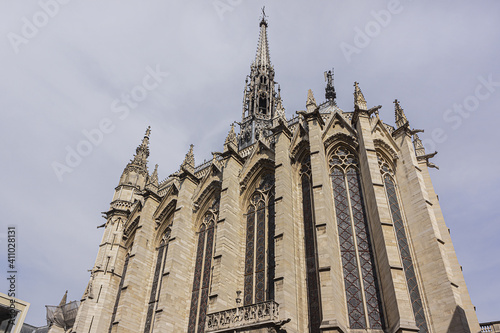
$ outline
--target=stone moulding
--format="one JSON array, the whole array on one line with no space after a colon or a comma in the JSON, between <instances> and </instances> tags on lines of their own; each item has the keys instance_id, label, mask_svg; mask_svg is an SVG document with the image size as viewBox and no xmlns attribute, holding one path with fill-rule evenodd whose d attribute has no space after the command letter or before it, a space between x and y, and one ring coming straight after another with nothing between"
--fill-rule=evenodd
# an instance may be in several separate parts
<instances>
[{"instance_id":1,"label":"stone moulding","mask_svg":"<svg viewBox=\"0 0 500 333\"><path fill-rule=\"evenodd\" d=\"M280 325L279 312L279 304L272 300L250 305L238 307L231 309L210 314L207 315L206 326L205 331L214 333L225 332L233 332L237 329L247 329L268 326Z\"/></svg>"}]
</instances>

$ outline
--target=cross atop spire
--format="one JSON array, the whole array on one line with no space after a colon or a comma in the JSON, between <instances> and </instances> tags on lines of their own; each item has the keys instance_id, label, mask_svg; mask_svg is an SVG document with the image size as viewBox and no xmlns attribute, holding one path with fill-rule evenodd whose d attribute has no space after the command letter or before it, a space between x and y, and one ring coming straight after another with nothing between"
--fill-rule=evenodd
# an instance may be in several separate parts
<instances>
[{"instance_id":1,"label":"cross atop spire","mask_svg":"<svg viewBox=\"0 0 500 333\"><path fill-rule=\"evenodd\" d=\"M266 18L265 11L264 13L265 7L262 7L262 18L260 22L260 34L257 48L256 57L254 62L254 66L261 67L259 66L269 67L271 66L267 36L267 28L268 24Z\"/></svg>"},{"instance_id":2,"label":"cross atop spire","mask_svg":"<svg viewBox=\"0 0 500 333\"><path fill-rule=\"evenodd\" d=\"M406 117L403 109L400 105L399 101L396 99L394 100L395 108L395 119L397 128L399 128L403 126L408 123L408 121Z\"/></svg>"}]
</instances>

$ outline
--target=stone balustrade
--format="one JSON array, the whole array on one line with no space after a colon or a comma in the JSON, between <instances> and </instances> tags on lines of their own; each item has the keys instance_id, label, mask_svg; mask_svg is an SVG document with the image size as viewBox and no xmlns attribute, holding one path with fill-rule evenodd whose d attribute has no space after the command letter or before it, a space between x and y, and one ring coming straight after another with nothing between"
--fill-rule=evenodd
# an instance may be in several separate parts
<instances>
[{"instance_id":1,"label":"stone balustrade","mask_svg":"<svg viewBox=\"0 0 500 333\"><path fill-rule=\"evenodd\" d=\"M239 307L214 313L207 315L206 326L205 332L224 332L238 328L261 326L267 324L279 322L279 304L271 300L264 302L246 306Z\"/></svg>"},{"instance_id":2,"label":"stone balustrade","mask_svg":"<svg viewBox=\"0 0 500 333\"><path fill-rule=\"evenodd\" d=\"M481 333L496 333L500 332L500 321L494 321L496 322L480 323L480 325Z\"/></svg>"}]
</instances>

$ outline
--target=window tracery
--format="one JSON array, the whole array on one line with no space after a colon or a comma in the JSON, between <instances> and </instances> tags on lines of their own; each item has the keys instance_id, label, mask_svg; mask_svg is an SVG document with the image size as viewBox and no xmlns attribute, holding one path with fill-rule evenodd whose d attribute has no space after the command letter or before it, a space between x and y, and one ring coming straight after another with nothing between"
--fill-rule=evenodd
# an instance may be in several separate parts
<instances>
[{"instance_id":1,"label":"window tracery","mask_svg":"<svg viewBox=\"0 0 500 333\"><path fill-rule=\"evenodd\" d=\"M219 198L213 200L211 205L204 215L198 234L198 241L196 253L195 267L191 303L188 328L188 333L203 333L205 328L205 324L208 305L208 298L210 290L212 257L215 245L216 222L219 210Z\"/></svg>"},{"instance_id":2,"label":"window tracery","mask_svg":"<svg viewBox=\"0 0 500 333\"><path fill-rule=\"evenodd\" d=\"M317 258L316 229L313 214L313 205L312 180L311 166L310 157L308 156L303 161L299 172L302 190L303 219L304 227L305 248L306 270L306 277L308 301L309 321L309 333L319 333L321 322L320 294Z\"/></svg>"},{"instance_id":3,"label":"window tracery","mask_svg":"<svg viewBox=\"0 0 500 333\"><path fill-rule=\"evenodd\" d=\"M274 175L268 174L261 179L260 184L250 198L246 216L246 241L245 258L244 281L244 305L248 305L265 301L274 298L274 217L275 213L274 204Z\"/></svg>"},{"instance_id":4,"label":"window tracery","mask_svg":"<svg viewBox=\"0 0 500 333\"><path fill-rule=\"evenodd\" d=\"M330 166L335 208L339 235L345 289L350 328L357 329L364 329L368 328L383 329L383 320L373 253L361 187L358 160L354 153L346 147L339 146L334 149L329 162Z\"/></svg>"},{"instance_id":5,"label":"window tracery","mask_svg":"<svg viewBox=\"0 0 500 333\"><path fill-rule=\"evenodd\" d=\"M425 316L415 271L403 221L402 213L400 209L397 191L397 186L394 179L394 171L392 167L382 155L377 152L378 161L385 187L395 231L405 274L412 307L416 323L420 333L427 333L428 329Z\"/></svg>"}]
</instances>

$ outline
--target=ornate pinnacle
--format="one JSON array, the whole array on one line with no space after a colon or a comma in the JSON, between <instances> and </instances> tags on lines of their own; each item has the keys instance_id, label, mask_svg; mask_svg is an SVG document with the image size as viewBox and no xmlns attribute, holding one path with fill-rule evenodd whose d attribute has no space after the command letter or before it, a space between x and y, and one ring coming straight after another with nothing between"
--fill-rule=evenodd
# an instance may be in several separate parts
<instances>
[{"instance_id":1,"label":"ornate pinnacle","mask_svg":"<svg viewBox=\"0 0 500 333\"><path fill-rule=\"evenodd\" d=\"M325 97L330 103L331 104L336 105L335 98L336 100L336 94L333 83L333 75L332 71L328 70L330 71L324 73L325 75L325 80L327 83L325 90Z\"/></svg>"},{"instance_id":2,"label":"ornate pinnacle","mask_svg":"<svg viewBox=\"0 0 500 333\"><path fill-rule=\"evenodd\" d=\"M192 143L188 152L185 157L185 158L181 166L181 168L186 168L191 171L193 171L195 166L195 161L193 151L194 146Z\"/></svg>"},{"instance_id":3,"label":"ornate pinnacle","mask_svg":"<svg viewBox=\"0 0 500 333\"><path fill-rule=\"evenodd\" d=\"M354 92L354 106L355 110L367 110L367 104L363 94L358 84L358 82L354 82L355 91Z\"/></svg>"},{"instance_id":4,"label":"ornate pinnacle","mask_svg":"<svg viewBox=\"0 0 500 333\"><path fill-rule=\"evenodd\" d=\"M276 104L276 114L277 116L282 118L285 120L286 120L285 109L282 103L282 99L280 93L280 87L278 84L277 106Z\"/></svg>"},{"instance_id":5,"label":"ornate pinnacle","mask_svg":"<svg viewBox=\"0 0 500 333\"><path fill-rule=\"evenodd\" d=\"M68 291L67 289L63 297L60 302L59 307L64 306L67 302L67 297Z\"/></svg>"},{"instance_id":6,"label":"ornate pinnacle","mask_svg":"<svg viewBox=\"0 0 500 333\"><path fill-rule=\"evenodd\" d=\"M310 107L314 107L315 108L317 106L316 101L314 97L313 93L311 89L308 90L308 95L307 99L306 106L309 112Z\"/></svg>"},{"instance_id":7,"label":"ornate pinnacle","mask_svg":"<svg viewBox=\"0 0 500 333\"><path fill-rule=\"evenodd\" d=\"M158 164L156 164L153 172L149 179L149 183L157 186L159 185L158 180Z\"/></svg>"},{"instance_id":8,"label":"ornate pinnacle","mask_svg":"<svg viewBox=\"0 0 500 333\"><path fill-rule=\"evenodd\" d=\"M147 170L147 159L149 156L149 138L151 131L150 126L148 126L144 137L141 143L136 149L136 153L131 161L128 165L127 167L131 165L141 166L144 170Z\"/></svg>"},{"instance_id":9,"label":"ornate pinnacle","mask_svg":"<svg viewBox=\"0 0 500 333\"><path fill-rule=\"evenodd\" d=\"M394 102L395 104L395 119L397 128L399 128L405 126L408 122L408 121L405 115L404 111L401 107L399 102L396 98Z\"/></svg>"},{"instance_id":10,"label":"ornate pinnacle","mask_svg":"<svg viewBox=\"0 0 500 333\"><path fill-rule=\"evenodd\" d=\"M425 149L422 142L419 137L418 134L415 133L413 137L413 141L415 152L417 157L420 156L424 156L425 154Z\"/></svg>"},{"instance_id":11,"label":"ornate pinnacle","mask_svg":"<svg viewBox=\"0 0 500 333\"><path fill-rule=\"evenodd\" d=\"M233 144L237 145L237 137L234 128L234 123L232 123L231 126L231 128L226 138L225 143L226 144L232 143Z\"/></svg>"}]
</instances>

